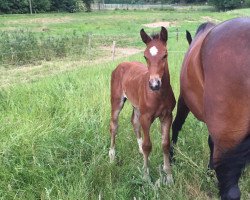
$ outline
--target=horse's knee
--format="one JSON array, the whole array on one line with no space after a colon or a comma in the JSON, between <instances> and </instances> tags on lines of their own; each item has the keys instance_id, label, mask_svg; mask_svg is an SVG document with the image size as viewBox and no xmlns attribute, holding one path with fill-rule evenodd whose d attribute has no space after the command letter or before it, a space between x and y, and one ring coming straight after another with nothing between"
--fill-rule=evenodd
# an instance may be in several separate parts
<instances>
[{"instance_id":1,"label":"horse's knee","mask_svg":"<svg viewBox=\"0 0 250 200\"><path fill-rule=\"evenodd\" d=\"M111 134L117 130L118 126L118 124L116 120L111 120L110 125L110 130Z\"/></svg>"},{"instance_id":2,"label":"horse's knee","mask_svg":"<svg viewBox=\"0 0 250 200\"><path fill-rule=\"evenodd\" d=\"M239 188L238 185L234 185L234 186L230 188L227 192L224 193L226 194L222 194L221 199L224 200L240 200L241 193Z\"/></svg>"},{"instance_id":3,"label":"horse's knee","mask_svg":"<svg viewBox=\"0 0 250 200\"><path fill-rule=\"evenodd\" d=\"M163 142L162 145L162 149L164 154L168 154L170 150L170 143L168 142Z\"/></svg>"},{"instance_id":4,"label":"horse's knee","mask_svg":"<svg viewBox=\"0 0 250 200\"><path fill-rule=\"evenodd\" d=\"M149 155L150 151L151 153L152 147L152 146L151 142L147 143L143 143L142 146L143 152L147 155Z\"/></svg>"}]
</instances>

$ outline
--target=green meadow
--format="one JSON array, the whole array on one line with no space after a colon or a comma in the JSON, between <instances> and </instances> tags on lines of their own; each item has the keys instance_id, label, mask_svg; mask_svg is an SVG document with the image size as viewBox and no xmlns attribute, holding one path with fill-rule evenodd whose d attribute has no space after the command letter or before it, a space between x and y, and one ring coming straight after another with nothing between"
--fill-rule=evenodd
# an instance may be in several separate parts
<instances>
[{"instance_id":1,"label":"green meadow","mask_svg":"<svg viewBox=\"0 0 250 200\"><path fill-rule=\"evenodd\" d=\"M68 38L65 48L64 56L36 59L32 56L31 62L19 65L10 62L0 63L0 199L7 200L17 199L68 200L82 199L119 200L126 199L141 200L148 199L203 200L218 199L217 181L213 172L208 172L207 167L209 156L209 150L207 142L208 134L206 126L190 114L180 134L176 152L175 162L172 166L174 184L158 187L156 180L160 177L159 166L163 163L160 128L158 120L152 125L150 134L153 145L153 149L150 156L150 170L151 182L145 181L143 177L143 159L138 150L137 143L130 121L132 111L130 103L126 103L120 115L116 147L117 158L115 163L110 164L108 154L110 142L109 128L110 112L110 78L112 70L122 61L138 61L145 62L143 56L144 43L140 39L139 31L143 27L147 33L159 32L160 27L152 28L144 25L159 22L169 22L168 31L169 35L168 46L169 53L168 60L172 86L177 100L179 91L179 74L184 54L188 47L185 37L185 30L190 30L193 36L198 25L208 20L217 23L232 18L242 16L250 16L250 9L243 9L226 12L216 12L211 9L195 7L186 9L133 11L121 10L86 13L61 13L26 15L0 15L0 34L12 35L12 43L20 43L19 33L28 33L39 45L45 38ZM240 181L240 186L243 200L250 199L250 171L248 167L244 172ZM70 42L85 35L89 38L84 43L80 43L84 50L84 54L67 50L76 48ZM116 41L116 54L113 62L111 53L113 41ZM137 49L136 53L130 52ZM175 117L176 108L173 113Z\"/></svg>"}]
</instances>

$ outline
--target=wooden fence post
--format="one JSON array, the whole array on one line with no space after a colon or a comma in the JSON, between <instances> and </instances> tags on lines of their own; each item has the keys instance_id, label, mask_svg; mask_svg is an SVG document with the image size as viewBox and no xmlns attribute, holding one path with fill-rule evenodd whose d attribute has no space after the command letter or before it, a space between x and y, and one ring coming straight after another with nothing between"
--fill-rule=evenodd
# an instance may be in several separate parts
<instances>
[{"instance_id":1,"label":"wooden fence post","mask_svg":"<svg viewBox=\"0 0 250 200\"><path fill-rule=\"evenodd\" d=\"M91 33L89 34L88 35L88 59L92 58L91 57L91 44L92 40L91 42L92 38L92 37Z\"/></svg>"},{"instance_id":2,"label":"wooden fence post","mask_svg":"<svg viewBox=\"0 0 250 200\"><path fill-rule=\"evenodd\" d=\"M116 41L113 41L112 50L112 59L114 62L115 55Z\"/></svg>"},{"instance_id":3,"label":"wooden fence post","mask_svg":"<svg viewBox=\"0 0 250 200\"><path fill-rule=\"evenodd\" d=\"M180 29L176 28L176 39L178 43L179 35L179 30Z\"/></svg>"}]
</instances>

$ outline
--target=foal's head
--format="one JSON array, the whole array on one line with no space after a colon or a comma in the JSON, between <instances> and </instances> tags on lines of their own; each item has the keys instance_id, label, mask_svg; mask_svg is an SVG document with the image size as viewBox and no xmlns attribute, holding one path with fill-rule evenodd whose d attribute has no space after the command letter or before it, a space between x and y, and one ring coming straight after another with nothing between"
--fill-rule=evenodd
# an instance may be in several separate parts
<instances>
[{"instance_id":1,"label":"foal's head","mask_svg":"<svg viewBox=\"0 0 250 200\"><path fill-rule=\"evenodd\" d=\"M144 50L144 55L145 59L146 59L150 77L149 78L149 87L153 90L159 90L161 86L162 82L162 78L164 74L166 65L167 63L167 50L166 45L168 37L168 33L166 29L167 28L162 27L160 33L151 37L147 35L143 28L142 30L141 28L140 34L143 42L145 43L147 47L145 51Z\"/></svg>"}]
</instances>

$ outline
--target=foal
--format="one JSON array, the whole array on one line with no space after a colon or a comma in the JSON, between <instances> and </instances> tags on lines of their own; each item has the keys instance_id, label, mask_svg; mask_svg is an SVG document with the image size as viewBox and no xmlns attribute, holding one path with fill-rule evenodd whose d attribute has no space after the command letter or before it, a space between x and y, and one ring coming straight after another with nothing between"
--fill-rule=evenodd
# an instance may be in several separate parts
<instances>
[{"instance_id":1,"label":"foal","mask_svg":"<svg viewBox=\"0 0 250 200\"><path fill-rule=\"evenodd\" d=\"M170 83L170 77L168 67L167 54L168 56L166 45L168 37L168 32L163 26L160 33L151 37L147 35L143 29L141 29L140 33L142 41L146 44L146 49L143 53L147 63L147 68L144 64L137 62L124 62L118 65L116 69L113 71L111 81L111 105L112 109L111 114L110 130L111 136L111 145L109 153L110 159L112 162L115 158L115 137L117 132L118 122L118 116L127 98L130 101L133 107L133 111L131 119L138 143L140 152L143 154L145 175L149 174L148 165L148 157L151 151L152 146L149 133L151 125L156 118L159 117L161 123L163 156L164 160L163 170L167 175L164 181L165 183L172 182L172 177L169 159L169 153L170 143L169 139L170 127L172 123L172 111L175 105L175 98ZM144 136L142 141L140 128L142 128Z\"/></svg>"}]
</instances>

